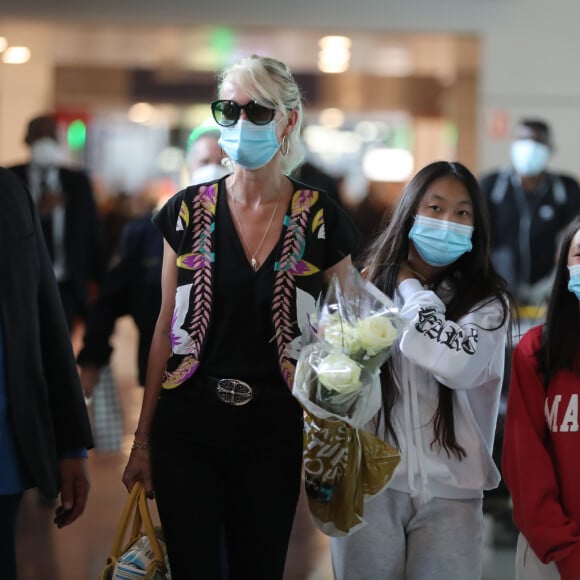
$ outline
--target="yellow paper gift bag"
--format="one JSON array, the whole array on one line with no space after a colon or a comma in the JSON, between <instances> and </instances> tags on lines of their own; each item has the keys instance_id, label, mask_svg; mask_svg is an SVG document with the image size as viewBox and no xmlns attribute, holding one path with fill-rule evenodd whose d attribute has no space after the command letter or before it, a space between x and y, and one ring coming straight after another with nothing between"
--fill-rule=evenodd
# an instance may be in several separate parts
<instances>
[{"instance_id":1,"label":"yellow paper gift bag","mask_svg":"<svg viewBox=\"0 0 580 580\"><path fill-rule=\"evenodd\" d=\"M353 428L343 421L330 421L306 414L305 422L304 455L305 482L310 511L315 522L321 531L330 536L350 535L365 525L364 517L364 501L380 492L387 487L400 460L399 452L385 442L362 430Z\"/></svg>"}]
</instances>

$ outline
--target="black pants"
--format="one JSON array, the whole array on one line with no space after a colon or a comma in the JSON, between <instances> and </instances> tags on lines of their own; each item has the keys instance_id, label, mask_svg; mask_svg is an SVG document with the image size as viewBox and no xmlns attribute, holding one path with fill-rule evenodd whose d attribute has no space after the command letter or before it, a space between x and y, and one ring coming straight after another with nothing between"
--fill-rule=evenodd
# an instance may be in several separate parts
<instances>
[{"instance_id":1,"label":"black pants","mask_svg":"<svg viewBox=\"0 0 580 580\"><path fill-rule=\"evenodd\" d=\"M69 330L72 330L76 318L80 316L84 317L85 311L77 296L73 285L68 281L63 281L58 283L58 287L65 316Z\"/></svg>"},{"instance_id":2,"label":"black pants","mask_svg":"<svg viewBox=\"0 0 580 580\"><path fill-rule=\"evenodd\" d=\"M218 399L213 388L196 384L187 384L170 391L163 392L159 401L151 435L151 451L153 479L158 509L167 545L173 580L189 580L194 577L212 580L222 578L223 536L225 531L228 570L230 580L282 580L287 549L300 490L303 434L302 409L288 390L281 398L254 400L242 407L229 406Z\"/></svg>"},{"instance_id":3,"label":"black pants","mask_svg":"<svg viewBox=\"0 0 580 580\"><path fill-rule=\"evenodd\" d=\"M16 551L16 527L18 511L22 497L22 493L11 495L0 495L0 577L3 580L17 580Z\"/></svg>"}]
</instances>

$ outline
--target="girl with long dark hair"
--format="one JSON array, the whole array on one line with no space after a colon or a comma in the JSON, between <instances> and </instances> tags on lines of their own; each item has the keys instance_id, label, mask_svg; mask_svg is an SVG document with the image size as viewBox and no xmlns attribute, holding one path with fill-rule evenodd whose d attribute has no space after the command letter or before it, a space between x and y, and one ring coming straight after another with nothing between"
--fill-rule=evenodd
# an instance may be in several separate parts
<instances>
[{"instance_id":1,"label":"girl with long dark hair","mask_svg":"<svg viewBox=\"0 0 580 580\"><path fill-rule=\"evenodd\" d=\"M483 491L497 486L501 477L491 456L504 368L504 354L509 334L511 301L504 281L495 271L490 260L487 210L474 175L460 163L440 161L430 164L418 172L405 189L386 226L368 249L365 270L367 277L396 302L408 324L397 349L382 370L383 410L376 423L377 433L401 450L402 459L388 489L365 506L364 518L369 524L350 537L331 539L335 578L353 580L375 578L428 580L473 580L482 574Z\"/></svg>"},{"instance_id":2,"label":"girl with long dark hair","mask_svg":"<svg viewBox=\"0 0 580 580\"><path fill-rule=\"evenodd\" d=\"M564 232L561 242L554 283L547 310L546 323L529 329L514 350L504 437L502 468L507 485L512 495L514 520L520 532L516 553L516 578L530 580L580 580L580 463L578 459L580 440L578 401L580 388L580 217L576 217Z\"/></svg>"}]
</instances>

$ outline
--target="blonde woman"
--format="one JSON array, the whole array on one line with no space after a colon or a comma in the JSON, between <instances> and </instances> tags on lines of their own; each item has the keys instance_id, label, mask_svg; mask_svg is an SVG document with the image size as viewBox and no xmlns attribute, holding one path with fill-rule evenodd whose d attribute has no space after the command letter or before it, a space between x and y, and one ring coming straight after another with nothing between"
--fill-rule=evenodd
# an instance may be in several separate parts
<instances>
[{"instance_id":1,"label":"blonde woman","mask_svg":"<svg viewBox=\"0 0 580 580\"><path fill-rule=\"evenodd\" d=\"M302 110L300 92L287 65L275 59L251 55L233 65L220 75L219 98L210 107L221 132L219 143L229 160L233 173L217 181L188 188L176 194L154 218L165 239L162 280L162 304L150 354L144 399L133 448L123 479L128 490L136 480L142 480L150 496L155 494L166 540L173 580L218 579L222 529L224 533L230 578L281 579L300 486L302 447L302 410L290 392L301 331L325 283L333 273L343 275L359 237L348 216L325 194L286 177L302 159L299 139Z\"/></svg>"}]
</instances>

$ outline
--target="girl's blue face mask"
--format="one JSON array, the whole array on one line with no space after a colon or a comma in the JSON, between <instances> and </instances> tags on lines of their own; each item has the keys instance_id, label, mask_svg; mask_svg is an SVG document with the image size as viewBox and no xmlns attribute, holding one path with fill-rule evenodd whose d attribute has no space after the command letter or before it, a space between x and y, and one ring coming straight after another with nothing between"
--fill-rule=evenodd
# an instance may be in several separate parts
<instances>
[{"instance_id":1,"label":"girl's blue face mask","mask_svg":"<svg viewBox=\"0 0 580 580\"><path fill-rule=\"evenodd\" d=\"M471 239L474 227L450 221L416 215L414 224L409 233L409 239L413 241L415 248L423 260L430 265L440 267L447 266L459 259L464 253L471 251L472 247Z\"/></svg>"},{"instance_id":2,"label":"girl's blue face mask","mask_svg":"<svg viewBox=\"0 0 580 580\"><path fill-rule=\"evenodd\" d=\"M571 293L575 294L579 301L580 299L580 264L575 264L577 265L568 266L570 277L568 285L568 289Z\"/></svg>"},{"instance_id":3,"label":"girl's blue face mask","mask_svg":"<svg viewBox=\"0 0 580 580\"><path fill-rule=\"evenodd\" d=\"M246 169L257 169L267 164L275 155L278 150L279 145L276 134L276 124L274 120L264 125L257 125L245 119L239 119L234 125L227 127L220 127L220 136L218 143L229 157L236 163Z\"/></svg>"}]
</instances>

